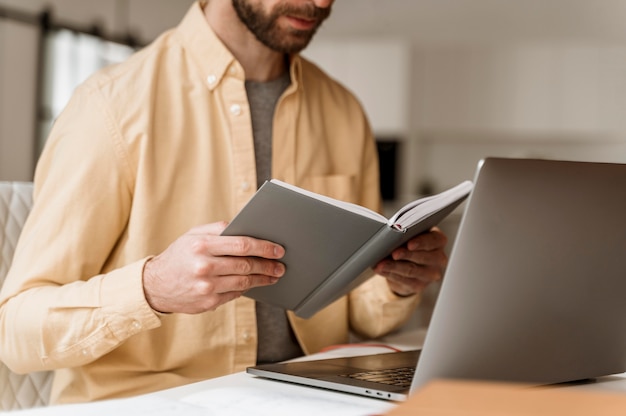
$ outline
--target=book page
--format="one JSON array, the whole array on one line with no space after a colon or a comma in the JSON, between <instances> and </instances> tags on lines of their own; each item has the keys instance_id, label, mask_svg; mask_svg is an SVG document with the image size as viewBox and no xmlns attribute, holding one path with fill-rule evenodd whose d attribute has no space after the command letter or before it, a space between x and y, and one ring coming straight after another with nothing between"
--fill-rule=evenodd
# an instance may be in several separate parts
<instances>
[{"instance_id":1,"label":"book page","mask_svg":"<svg viewBox=\"0 0 626 416\"><path fill-rule=\"evenodd\" d=\"M360 205L343 201L313 192L307 190L281 181L273 178L270 182L299 193L341 208L384 223L387 222L387 218L376 212Z\"/></svg>"},{"instance_id":2,"label":"book page","mask_svg":"<svg viewBox=\"0 0 626 416\"><path fill-rule=\"evenodd\" d=\"M390 226L393 226L401 230L408 228L417 223L430 214L437 212L460 199L464 199L470 192L473 186L472 181L465 181L449 189L438 194L422 198L407 204L399 210L388 222Z\"/></svg>"},{"instance_id":3,"label":"book page","mask_svg":"<svg viewBox=\"0 0 626 416\"><path fill-rule=\"evenodd\" d=\"M15 411L15 416L113 416L117 415L150 416L169 416L174 415L197 416L211 416L221 414L221 413L213 413L204 407L190 403L158 397L154 395L144 395L129 398L105 400L86 403L58 405L53 405Z\"/></svg>"}]
</instances>

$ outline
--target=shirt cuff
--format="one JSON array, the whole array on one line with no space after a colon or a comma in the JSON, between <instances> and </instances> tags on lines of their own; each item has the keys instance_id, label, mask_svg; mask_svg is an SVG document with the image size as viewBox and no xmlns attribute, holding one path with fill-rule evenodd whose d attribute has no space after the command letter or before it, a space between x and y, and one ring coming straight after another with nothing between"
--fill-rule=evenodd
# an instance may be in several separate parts
<instances>
[{"instance_id":1,"label":"shirt cuff","mask_svg":"<svg viewBox=\"0 0 626 416\"><path fill-rule=\"evenodd\" d=\"M118 323L112 329L120 336L124 338L144 330L156 328L161 325L159 314L151 308L145 297L143 286L143 271L145 264L151 257L147 257L141 260L124 267L108 273L102 281L101 294L102 307L108 314L113 315L112 322Z\"/></svg>"}]
</instances>

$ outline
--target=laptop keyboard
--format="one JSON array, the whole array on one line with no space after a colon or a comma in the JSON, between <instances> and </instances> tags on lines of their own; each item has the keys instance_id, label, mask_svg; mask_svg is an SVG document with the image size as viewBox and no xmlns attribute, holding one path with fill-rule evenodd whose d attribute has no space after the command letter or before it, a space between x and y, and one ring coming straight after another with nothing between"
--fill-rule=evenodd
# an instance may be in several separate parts
<instances>
[{"instance_id":1,"label":"laptop keyboard","mask_svg":"<svg viewBox=\"0 0 626 416\"><path fill-rule=\"evenodd\" d=\"M349 374L343 374L340 376L344 377L366 381L409 388L414 375L415 369L414 367L401 367L401 368L377 370L366 371Z\"/></svg>"}]
</instances>

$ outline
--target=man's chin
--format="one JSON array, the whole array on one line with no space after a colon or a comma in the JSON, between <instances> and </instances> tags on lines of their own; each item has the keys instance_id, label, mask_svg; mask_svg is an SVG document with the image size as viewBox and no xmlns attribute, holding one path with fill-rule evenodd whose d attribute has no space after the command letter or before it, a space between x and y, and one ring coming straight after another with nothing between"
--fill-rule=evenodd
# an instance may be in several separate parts
<instances>
[{"instance_id":1,"label":"man's chin","mask_svg":"<svg viewBox=\"0 0 626 416\"><path fill-rule=\"evenodd\" d=\"M308 33L304 36L301 34L292 34L284 36L281 41L270 45L265 45L278 52L286 53L290 54L299 52L306 48L310 42L312 38L312 34Z\"/></svg>"}]
</instances>

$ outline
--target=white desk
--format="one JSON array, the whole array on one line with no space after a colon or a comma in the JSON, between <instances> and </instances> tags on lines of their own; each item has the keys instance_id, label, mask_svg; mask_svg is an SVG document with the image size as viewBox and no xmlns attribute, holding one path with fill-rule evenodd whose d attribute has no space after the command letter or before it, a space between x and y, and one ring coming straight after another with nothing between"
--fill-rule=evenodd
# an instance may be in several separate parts
<instances>
[{"instance_id":1,"label":"white desk","mask_svg":"<svg viewBox=\"0 0 626 416\"><path fill-rule=\"evenodd\" d=\"M258 378L243 372L132 398L85 404L64 406L56 406L12 412L0 413L18 416L105 416L124 416L128 415L139 416L203 415L234 416L280 416L285 415L294 416L332 416L336 415L349 416L381 415L398 404L376 399L306 387ZM558 386L557 388L626 393L626 373L604 377L589 383ZM415 340L423 341L423 332L418 332L387 338L385 343L403 349L415 347ZM313 358L361 354L390 351L384 348L359 347L331 351L317 355Z\"/></svg>"},{"instance_id":2,"label":"white desk","mask_svg":"<svg viewBox=\"0 0 626 416\"><path fill-rule=\"evenodd\" d=\"M329 391L259 378L245 373L236 374L163 391L153 394L161 398L199 404L210 409L217 415L257 415L280 416L284 415L313 416L332 416L336 415L347 416L381 415L397 405L388 401ZM423 342L426 330L419 330L390 336L376 342L404 350L419 347ZM338 349L302 358L306 360L318 358L329 358L367 354L391 352L389 348L370 346L365 345Z\"/></svg>"},{"instance_id":3,"label":"white desk","mask_svg":"<svg viewBox=\"0 0 626 416\"><path fill-rule=\"evenodd\" d=\"M321 416L361 416L382 414L391 409L396 404L376 399L306 387L258 378L243 372L157 392L132 398L73 405L54 406L5 413L12 416L131 416L171 416L175 415L194 416L207 415L224 416L266 416ZM312 357L330 357L391 351L389 349L379 348L338 349Z\"/></svg>"}]
</instances>

